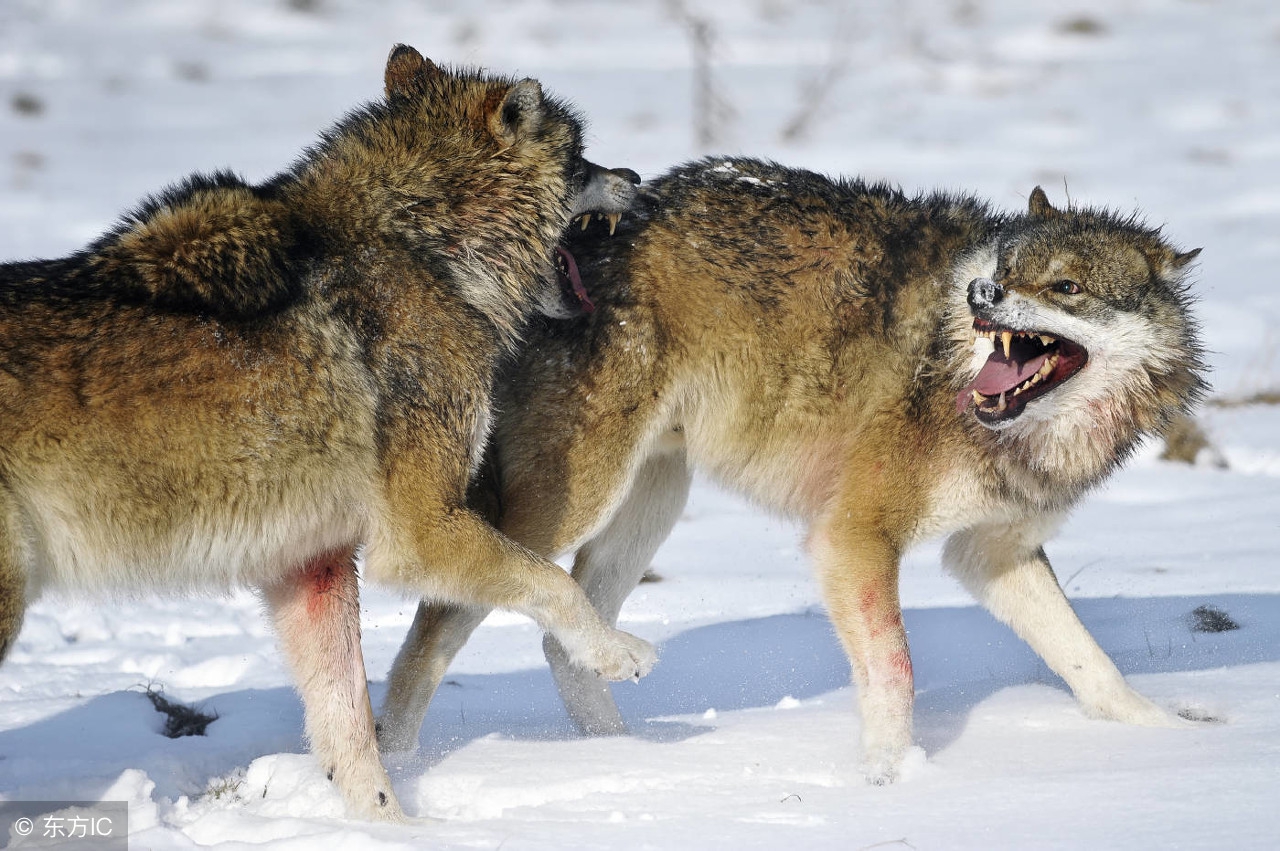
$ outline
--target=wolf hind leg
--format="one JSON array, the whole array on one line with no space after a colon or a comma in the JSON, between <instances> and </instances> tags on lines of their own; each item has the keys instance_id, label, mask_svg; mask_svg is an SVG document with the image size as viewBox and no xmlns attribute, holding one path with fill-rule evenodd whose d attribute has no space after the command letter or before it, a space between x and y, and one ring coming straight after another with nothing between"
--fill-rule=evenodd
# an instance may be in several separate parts
<instances>
[{"instance_id":1,"label":"wolf hind leg","mask_svg":"<svg viewBox=\"0 0 1280 851\"><path fill-rule=\"evenodd\" d=\"M616 624L622 604L639 582L658 548L667 538L683 510L689 492L691 476L683 450L650 457L638 471L629 492L605 527L577 551L572 574L606 623ZM550 635L544 637L544 650L566 709L580 732L587 735L623 734L627 731L607 683L571 663L561 645Z\"/></svg>"},{"instance_id":2,"label":"wolf hind leg","mask_svg":"<svg viewBox=\"0 0 1280 851\"><path fill-rule=\"evenodd\" d=\"M1040 542L1044 536L1033 535L1037 540L1029 543L1026 530L1009 526L983 526L952 534L944 546L943 563L995 617L1011 627L1069 687L1089 715L1145 726L1181 726L1180 721L1133 689L1080 621L1058 583Z\"/></svg>"},{"instance_id":3,"label":"wolf hind leg","mask_svg":"<svg viewBox=\"0 0 1280 851\"><path fill-rule=\"evenodd\" d=\"M282 650L292 669L304 705L305 731L313 753L338 787L351 814L365 819L400 822L405 819L379 758L360 642L359 601L353 550L345 549L320 555L274 585L263 588L263 596L270 611Z\"/></svg>"},{"instance_id":4,"label":"wolf hind leg","mask_svg":"<svg viewBox=\"0 0 1280 851\"><path fill-rule=\"evenodd\" d=\"M429 603L423 600L419 605L414 621L388 675L388 687L377 729L379 746L385 753L413 750L416 746L426 712L451 662L473 631L492 609L481 607Z\"/></svg>"},{"instance_id":5,"label":"wolf hind leg","mask_svg":"<svg viewBox=\"0 0 1280 851\"><path fill-rule=\"evenodd\" d=\"M17 531L19 524L14 506L6 489L0 486L0 663L4 660L20 633L24 618L27 602L27 576L24 568Z\"/></svg>"}]
</instances>

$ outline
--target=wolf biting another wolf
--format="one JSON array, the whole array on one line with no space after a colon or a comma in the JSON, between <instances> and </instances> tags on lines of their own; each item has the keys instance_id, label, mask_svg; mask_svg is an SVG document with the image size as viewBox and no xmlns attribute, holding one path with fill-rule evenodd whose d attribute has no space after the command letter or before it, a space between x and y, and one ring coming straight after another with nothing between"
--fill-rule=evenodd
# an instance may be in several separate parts
<instances>
[{"instance_id":1,"label":"wolf biting another wolf","mask_svg":"<svg viewBox=\"0 0 1280 851\"><path fill-rule=\"evenodd\" d=\"M570 246L597 310L584 319L541 324L496 387L498 416L475 497L509 536L546 557L576 551L572 573L610 623L679 517L695 469L767 508L803 520L830 617L849 656L860 704L866 776L875 784L894 780L912 738L913 675L898 595L900 556L924 538L946 535L944 565L995 615L1025 639L1093 715L1138 724L1174 724L1177 720L1132 689L1078 620L1056 580L1042 545L1085 494L1204 393L1202 353L1183 275L1199 251L1181 252L1134 218L1094 209L1056 209L1037 187L1024 215L1005 215L970 197L934 193L913 198L884 186L837 179L749 159L710 159L688 164L647 185L613 238L577 235ZM431 696L451 659L486 609L424 602L392 671L379 733L383 748L412 748ZM582 669L554 635L544 646L572 718L584 732L609 733L625 729L607 686Z\"/></svg>"},{"instance_id":2,"label":"wolf biting another wolf","mask_svg":"<svg viewBox=\"0 0 1280 851\"><path fill-rule=\"evenodd\" d=\"M605 624L563 570L502 536L465 505L467 483L486 441L493 374L532 314L569 315L581 306L557 273L560 240L573 219L591 212L614 216L628 208L637 178L627 170L607 171L583 159L581 122L535 82L441 69L407 46L398 46L385 65L385 97L348 116L289 170L259 186L225 174L195 178L152 199L91 246L67 258L0 265L0 656L13 644L27 605L46 587L90 591L182 591L250 586L261 589L304 702L306 736L354 815L398 821L403 815L379 758L361 651L354 551L362 547L365 578L432 599L521 610L556 635L578 664L613 679L641 676L654 661L650 646Z\"/></svg>"}]
</instances>

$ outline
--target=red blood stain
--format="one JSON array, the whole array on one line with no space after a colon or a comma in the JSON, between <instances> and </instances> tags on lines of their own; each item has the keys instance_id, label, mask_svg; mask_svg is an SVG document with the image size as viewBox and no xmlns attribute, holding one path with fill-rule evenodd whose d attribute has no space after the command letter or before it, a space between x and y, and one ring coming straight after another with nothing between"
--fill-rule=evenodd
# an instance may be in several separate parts
<instances>
[{"instance_id":1,"label":"red blood stain","mask_svg":"<svg viewBox=\"0 0 1280 851\"><path fill-rule=\"evenodd\" d=\"M886 667L893 681L910 683L913 676L913 670L911 660L908 652L903 649L892 654L886 661Z\"/></svg>"},{"instance_id":2,"label":"red blood stain","mask_svg":"<svg viewBox=\"0 0 1280 851\"><path fill-rule=\"evenodd\" d=\"M303 567L301 584L307 597L307 613L313 617L324 614L320 609L334 603L333 595L342 593L346 585L354 583L354 564L351 551L344 549L324 553L309 560Z\"/></svg>"}]
</instances>

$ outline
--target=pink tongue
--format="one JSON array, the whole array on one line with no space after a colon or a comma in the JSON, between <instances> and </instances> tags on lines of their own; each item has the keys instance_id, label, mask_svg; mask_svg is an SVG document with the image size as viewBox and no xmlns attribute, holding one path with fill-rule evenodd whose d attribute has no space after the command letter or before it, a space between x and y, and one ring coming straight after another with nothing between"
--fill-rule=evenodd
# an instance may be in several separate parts
<instances>
[{"instance_id":1,"label":"pink tongue","mask_svg":"<svg viewBox=\"0 0 1280 851\"><path fill-rule=\"evenodd\" d=\"M1009 391L1039 371L1048 354L1043 354L1022 363L1011 362L998 354L992 354L973 381L958 393L956 401L958 413L962 413L967 407L972 397L972 391L976 390L986 396L998 397L1001 392Z\"/></svg>"},{"instance_id":2,"label":"pink tongue","mask_svg":"<svg viewBox=\"0 0 1280 851\"><path fill-rule=\"evenodd\" d=\"M573 291L580 301L583 311L587 313L593 312L595 308L589 297L581 279L575 260L570 252L557 245L557 251L566 263L567 275Z\"/></svg>"}]
</instances>

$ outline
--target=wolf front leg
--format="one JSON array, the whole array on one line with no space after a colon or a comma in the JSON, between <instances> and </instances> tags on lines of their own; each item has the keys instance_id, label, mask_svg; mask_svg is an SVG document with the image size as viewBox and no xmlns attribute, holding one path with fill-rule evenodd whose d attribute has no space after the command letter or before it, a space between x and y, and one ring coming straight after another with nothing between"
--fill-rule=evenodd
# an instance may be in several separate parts
<instances>
[{"instance_id":1,"label":"wolf front leg","mask_svg":"<svg viewBox=\"0 0 1280 851\"><path fill-rule=\"evenodd\" d=\"M688 496L691 478L683 449L656 455L641 465L624 500L605 526L578 550L572 573L606 623L615 625L623 603L638 584L659 546L665 541L680 516ZM608 684L586 670L570 664L566 652L553 637L544 638L544 650L565 706L579 731L587 735L624 734L626 729Z\"/></svg>"},{"instance_id":2,"label":"wolf front leg","mask_svg":"<svg viewBox=\"0 0 1280 851\"><path fill-rule=\"evenodd\" d=\"M306 736L317 759L340 790L351 814L361 818L399 822L405 819L379 757L360 641L358 588L352 549L319 555L276 584L262 589L282 648L292 668L304 708Z\"/></svg>"},{"instance_id":3,"label":"wolf front leg","mask_svg":"<svg viewBox=\"0 0 1280 851\"><path fill-rule=\"evenodd\" d=\"M881 786L896 780L911 740L914 691L912 666L899 602L898 583L900 548L876 525L862 522L841 507L813 528L808 543L822 583L825 603L834 626L849 657L857 687L862 726L861 744L866 780Z\"/></svg>"},{"instance_id":4,"label":"wolf front leg","mask_svg":"<svg viewBox=\"0 0 1280 851\"><path fill-rule=\"evenodd\" d=\"M943 549L944 564L993 615L1011 627L1071 689L1089 715L1147 726L1177 726L1179 721L1130 687L1114 664L1081 623L1058 584L1041 544L1056 523L1024 526L992 525L975 527L952 535Z\"/></svg>"},{"instance_id":5,"label":"wolf front leg","mask_svg":"<svg viewBox=\"0 0 1280 851\"><path fill-rule=\"evenodd\" d=\"M391 512L386 527L365 554L370 578L407 589L428 600L478 608L499 608L527 614L562 643L573 662L609 680L633 679L648 674L657 657L649 643L606 625L591 606L582 590L562 568L512 541L463 504L440 499L430 478L406 472L392 476L388 493ZM432 469L429 460L417 469ZM412 471L415 467L405 463L401 469Z\"/></svg>"},{"instance_id":6,"label":"wolf front leg","mask_svg":"<svg viewBox=\"0 0 1280 851\"><path fill-rule=\"evenodd\" d=\"M16 503L6 486L0 484L0 663L4 660L20 632L25 617L27 586L27 574L20 551L20 531L22 523Z\"/></svg>"}]
</instances>

